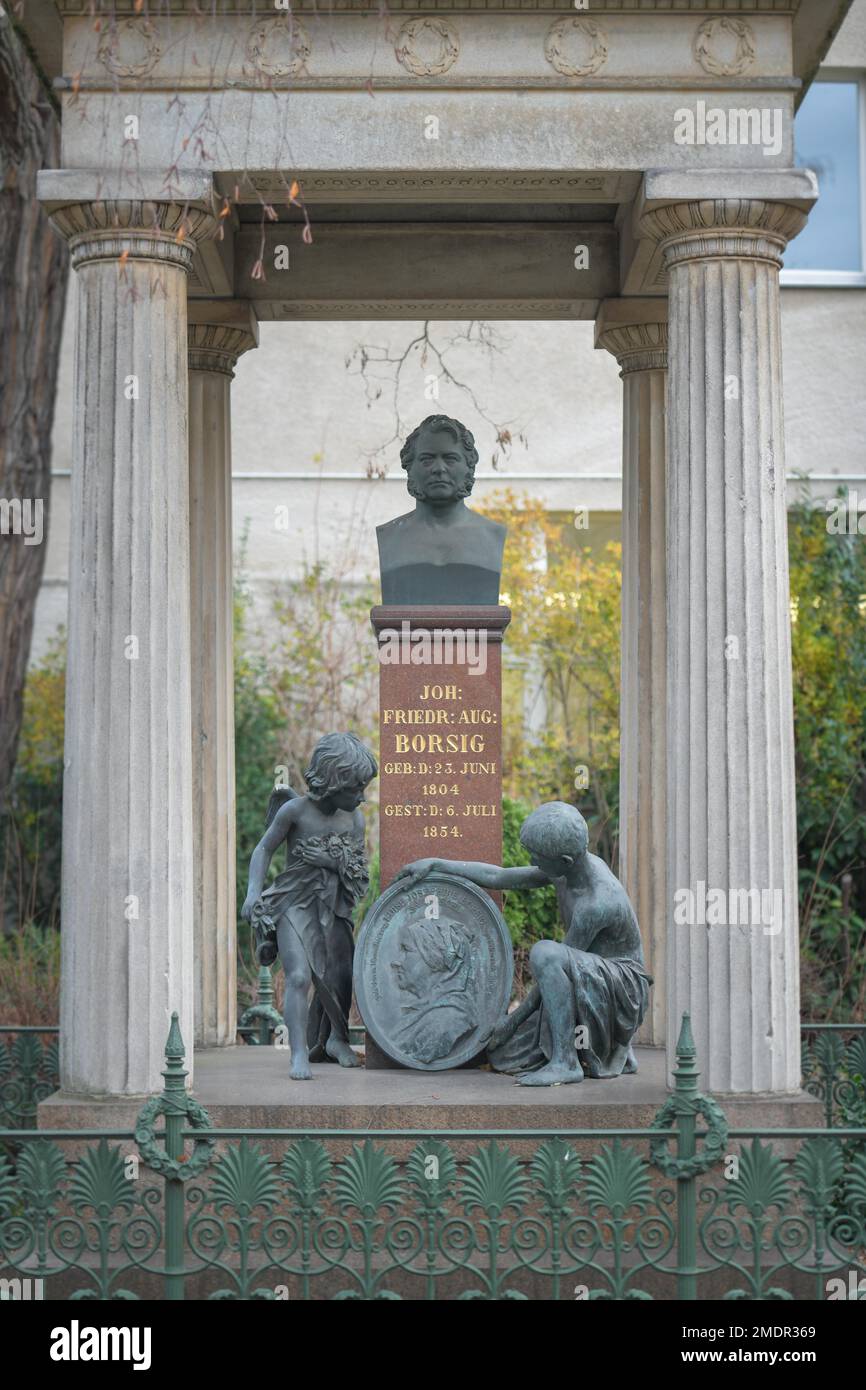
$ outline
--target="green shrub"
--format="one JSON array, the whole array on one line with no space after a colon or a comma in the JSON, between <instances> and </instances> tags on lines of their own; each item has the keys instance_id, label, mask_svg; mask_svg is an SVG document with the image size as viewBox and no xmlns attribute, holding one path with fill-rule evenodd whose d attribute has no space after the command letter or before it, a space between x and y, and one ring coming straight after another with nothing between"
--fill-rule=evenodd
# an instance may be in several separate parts
<instances>
[{"instance_id":1,"label":"green shrub","mask_svg":"<svg viewBox=\"0 0 866 1390\"><path fill-rule=\"evenodd\" d=\"M32 923L25 923L17 931L0 936L0 1021L5 1025L35 1026L57 1024L59 1013L60 963L60 935L57 930L40 927Z\"/></svg>"},{"instance_id":2,"label":"green shrub","mask_svg":"<svg viewBox=\"0 0 866 1390\"><path fill-rule=\"evenodd\" d=\"M808 1018L833 1021L863 1021L866 1004L866 703L866 541L860 534L840 535L828 530L828 510L812 504L806 487L789 516L789 546L792 631L803 1013Z\"/></svg>"},{"instance_id":3,"label":"green shrub","mask_svg":"<svg viewBox=\"0 0 866 1390\"><path fill-rule=\"evenodd\" d=\"M6 814L0 820L0 871L2 875L2 900L6 924L19 930L31 922L38 927L55 928L59 923L61 850L62 846L62 793L65 680L65 641L61 632L50 645L44 657L29 669L24 691L22 725L16 765L11 784Z\"/></svg>"}]
</instances>

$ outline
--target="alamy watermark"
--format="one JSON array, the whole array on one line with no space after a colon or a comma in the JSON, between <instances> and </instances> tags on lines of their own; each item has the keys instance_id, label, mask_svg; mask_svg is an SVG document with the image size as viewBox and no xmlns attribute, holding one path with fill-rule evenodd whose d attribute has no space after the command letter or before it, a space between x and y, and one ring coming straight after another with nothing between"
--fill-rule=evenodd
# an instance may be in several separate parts
<instances>
[{"instance_id":1,"label":"alamy watermark","mask_svg":"<svg viewBox=\"0 0 866 1390\"><path fill-rule=\"evenodd\" d=\"M147 1326L84 1326L74 1318L69 1326L58 1326L52 1329L49 1356L55 1362L68 1361L118 1361L131 1362L134 1371L150 1369L151 1363L151 1328Z\"/></svg>"},{"instance_id":2,"label":"alamy watermark","mask_svg":"<svg viewBox=\"0 0 866 1390\"><path fill-rule=\"evenodd\" d=\"M0 498L0 535L24 535L24 545L41 545L43 538L43 499Z\"/></svg>"},{"instance_id":3,"label":"alamy watermark","mask_svg":"<svg viewBox=\"0 0 866 1390\"><path fill-rule=\"evenodd\" d=\"M44 1301L44 1282L43 1278L17 1277L2 1277L0 1281L0 1301Z\"/></svg>"},{"instance_id":4,"label":"alamy watermark","mask_svg":"<svg viewBox=\"0 0 866 1390\"><path fill-rule=\"evenodd\" d=\"M674 925L703 926L761 926L765 935L777 935L781 930L784 921L782 889L734 888L707 888L706 881L698 880L693 888L680 888L674 891Z\"/></svg>"},{"instance_id":5,"label":"alamy watermark","mask_svg":"<svg viewBox=\"0 0 866 1390\"><path fill-rule=\"evenodd\" d=\"M779 108L734 108L708 107L706 101L698 100L693 107L678 108L674 113L674 143L681 145L697 145L718 146L723 145L760 146L765 157L779 155L783 147L783 130L784 112Z\"/></svg>"},{"instance_id":6,"label":"alamy watermark","mask_svg":"<svg viewBox=\"0 0 866 1390\"><path fill-rule=\"evenodd\" d=\"M447 628L413 629L409 620L403 620L400 628L383 628L379 634L379 662L384 665L453 665L466 666L469 676L483 675L487 669L487 629L451 629Z\"/></svg>"},{"instance_id":7,"label":"alamy watermark","mask_svg":"<svg viewBox=\"0 0 866 1390\"><path fill-rule=\"evenodd\" d=\"M826 529L829 534L846 535L866 534L866 494L859 496L856 490L850 489L843 495L827 499L825 505L828 515L826 525Z\"/></svg>"}]
</instances>

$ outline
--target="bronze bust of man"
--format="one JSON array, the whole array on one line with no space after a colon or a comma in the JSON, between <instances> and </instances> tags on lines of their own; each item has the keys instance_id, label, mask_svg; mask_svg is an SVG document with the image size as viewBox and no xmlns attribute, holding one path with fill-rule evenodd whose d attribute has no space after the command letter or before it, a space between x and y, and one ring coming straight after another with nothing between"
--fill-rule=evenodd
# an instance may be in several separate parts
<instances>
[{"instance_id":1,"label":"bronze bust of man","mask_svg":"<svg viewBox=\"0 0 866 1390\"><path fill-rule=\"evenodd\" d=\"M460 422L443 415L433 415L424 420L407 439L401 451L401 463L407 474L407 490L416 500L415 509L377 528L383 603L405 605L497 605L506 527L469 509L463 500L471 494L478 455L471 432Z\"/></svg>"}]
</instances>

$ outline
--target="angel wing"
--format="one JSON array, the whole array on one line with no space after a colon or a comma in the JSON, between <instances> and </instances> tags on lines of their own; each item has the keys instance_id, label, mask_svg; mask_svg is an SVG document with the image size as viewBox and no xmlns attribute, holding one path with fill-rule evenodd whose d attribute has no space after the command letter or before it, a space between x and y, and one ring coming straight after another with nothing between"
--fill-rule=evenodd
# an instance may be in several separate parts
<instances>
[{"instance_id":1,"label":"angel wing","mask_svg":"<svg viewBox=\"0 0 866 1390\"><path fill-rule=\"evenodd\" d=\"M268 805L266 816L265 830L269 827L282 806L299 795L294 789L289 786L277 787L272 791Z\"/></svg>"}]
</instances>

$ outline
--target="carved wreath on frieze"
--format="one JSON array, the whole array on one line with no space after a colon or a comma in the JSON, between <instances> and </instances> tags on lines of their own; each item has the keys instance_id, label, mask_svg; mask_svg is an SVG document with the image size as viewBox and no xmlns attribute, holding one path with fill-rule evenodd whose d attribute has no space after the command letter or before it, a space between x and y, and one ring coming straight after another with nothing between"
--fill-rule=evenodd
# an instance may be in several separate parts
<instances>
[{"instance_id":1,"label":"carved wreath on frieze","mask_svg":"<svg viewBox=\"0 0 866 1390\"><path fill-rule=\"evenodd\" d=\"M109 25L100 38L97 50L98 59L113 76L139 79L149 75L162 57L163 47L155 25L147 18L130 17Z\"/></svg>"},{"instance_id":2,"label":"carved wreath on frieze","mask_svg":"<svg viewBox=\"0 0 866 1390\"><path fill-rule=\"evenodd\" d=\"M446 19L434 18L417 18L404 23L397 36L395 47L396 58L411 74L418 76L441 76L450 69L459 55L459 36L453 24Z\"/></svg>"},{"instance_id":3,"label":"carved wreath on frieze","mask_svg":"<svg viewBox=\"0 0 866 1390\"><path fill-rule=\"evenodd\" d=\"M246 47L246 68L262 76L274 78L297 75L304 67L310 56L311 48L307 33L302 24L293 16L288 14L258 22L249 31Z\"/></svg>"},{"instance_id":4,"label":"carved wreath on frieze","mask_svg":"<svg viewBox=\"0 0 866 1390\"><path fill-rule=\"evenodd\" d=\"M608 36L596 20L570 17L559 20L553 24L545 40L545 57L557 72L565 76L589 76L600 70L608 60Z\"/></svg>"},{"instance_id":5,"label":"carved wreath on frieze","mask_svg":"<svg viewBox=\"0 0 866 1390\"><path fill-rule=\"evenodd\" d=\"M694 56L703 69L709 74L716 76L735 76L745 73L753 64L756 54L755 38L752 29L745 21L726 16L704 20L697 30L693 45ZM732 57L727 59L718 52L716 46L720 37L732 38L735 43L735 50Z\"/></svg>"}]
</instances>

